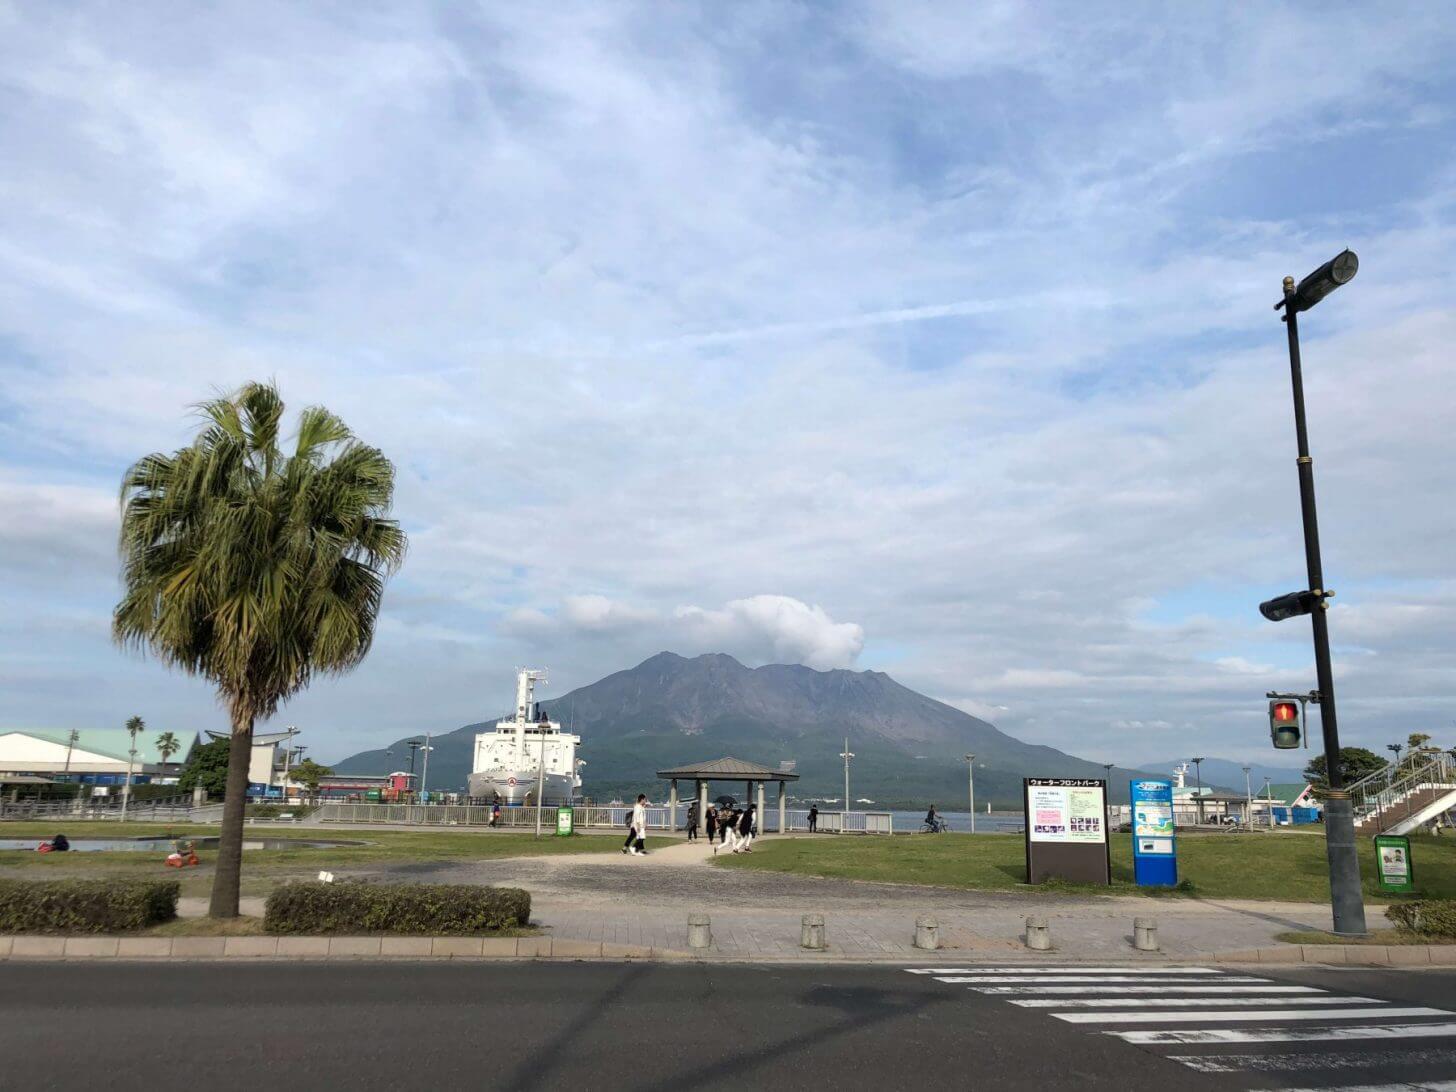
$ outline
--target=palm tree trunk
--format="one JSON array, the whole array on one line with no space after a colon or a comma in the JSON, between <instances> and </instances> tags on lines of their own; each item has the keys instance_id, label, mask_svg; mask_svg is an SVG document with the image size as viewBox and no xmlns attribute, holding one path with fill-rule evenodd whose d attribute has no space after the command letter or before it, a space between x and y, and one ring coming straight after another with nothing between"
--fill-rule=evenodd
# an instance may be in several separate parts
<instances>
[{"instance_id":1,"label":"palm tree trunk","mask_svg":"<svg viewBox=\"0 0 1456 1092\"><path fill-rule=\"evenodd\" d=\"M239 914L240 883L243 825L252 752L253 720L250 716L244 721L234 722L230 743L226 790L215 875L208 915L213 918L236 918Z\"/></svg>"}]
</instances>

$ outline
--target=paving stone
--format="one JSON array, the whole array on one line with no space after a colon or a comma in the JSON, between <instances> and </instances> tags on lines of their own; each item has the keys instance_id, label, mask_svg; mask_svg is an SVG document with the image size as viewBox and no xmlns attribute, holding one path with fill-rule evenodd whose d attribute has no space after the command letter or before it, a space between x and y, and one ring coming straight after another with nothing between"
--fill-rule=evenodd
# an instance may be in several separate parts
<instances>
[{"instance_id":1,"label":"paving stone","mask_svg":"<svg viewBox=\"0 0 1456 1092\"><path fill-rule=\"evenodd\" d=\"M381 956L392 957L424 957L432 955L432 947L433 939L429 937L382 937L381 942Z\"/></svg>"},{"instance_id":2,"label":"paving stone","mask_svg":"<svg viewBox=\"0 0 1456 1092\"><path fill-rule=\"evenodd\" d=\"M12 940L11 957L42 958L58 958L63 955L65 938L42 936L14 936Z\"/></svg>"},{"instance_id":3,"label":"paving stone","mask_svg":"<svg viewBox=\"0 0 1456 1092\"><path fill-rule=\"evenodd\" d=\"M8 936L0 936L0 959L7 958L11 952L12 938Z\"/></svg>"},{"instance_id":4,"label":"paving stone","mask_svg":"<svg viewBox=\"0 0 1456 1092\"><path fill-rule=\"evenodd\" d=\"M522 937L517 939L517 955L521 957L549 957L552 953L552 940L548 937Z\"/></svg>"},{"instance_id":5,"label":"paving stone","mask_svg":"<svg viewBox=\"0 0 1456 1092\"><path fill-rule=\"evenodd\" d=\"M480 938L462 937L436 937L432 939L431 954L437 956L466 957L479 957L482 952L482 943Z\"/></svg>"},{"instance_id":6,"label":"paving stone","mask_svg":"<svg viewBox=\"0 0 1456 1092\"><path fill-rule=\"evenodd\" d=\"M273 957L277 955L278 937L225 937L224 954L229 957Z\"/></svg>"},{"instance_id":7,"label":"paving stone","mask_svg":"<svg viewBox=\"0 0 1456 1092\"><path fill-rule=\"evenodd\" d=\"M378 956L381 951L381 939L377 937L330 937L329 941L328 954L330 958L341 957L363 957Z\"/></svg>"},{"instance_id":8,"label":"paving stone","mask_svg":"<svg viewBox=\"0 0 1456 1092\"><path fill-rule=\"evenodd\" d=\"M224 954L226 937L173 937L171 954L173 958L211 958L220 957Z\"/></svg>"},{"instance_id":9,"label":"paving stone","mask_svg":"<svg viewBox=\"0 0 1456 1092\"><path fill-rule=\"evenodd\" d=\"M503 957L514 958L517 954L517 938L511 937L487 937L481 939L481 955L488 957Z\"/></svg>"},{"instance_id":10,"label":"paving stone","mask_svg":"<svg viewBox=\"0 0 1456 1092\"><path fill-rule=\"evenodd\" d=\"M1335 964L1343 964L1347 962L1347 947L1343 945L1301 945L1304 962L1312 963Z\"/></svg>"},{"instance_id":11,"label":"paving stone","mask_svg":"<svg viewBox=\"0 0 1456 1092\"><path fill-rule=\"evenodd\" d=\"M172 955L172 937L123 937L118 939L117 957L122 958L165 958Z\"/></svg>"},{"instance_id":12,"label":"paving stone","mask_svg":"<svg viewBox=\"0 0 1456 1092\"><path fill-rule=\"evenodd\" d=\"M1448 965L1456 965L1456 945L1428 946L1429 955L1431 964Z\"/></svg>"},{"instance_id":13,"label":"paving stone","mask_svg":"<svg viewBox=\"0 0 1456 1092\"><path fill-rule=\"evenodd\" d=\"M67 937L64 942L64 949L66 957L98 958L113 957L117 954L118 938L112 937Z\"/></svg>"},{"instance_id":14,"label":"paving stone","mask_svg":"<svg viewBox=\"0 0 1456 1092\"><path fill-rule=\"evenodd\" d=\"M551 955L556 958L600 958L602 954L602 944L588 941L552 938Z\"/></svg>"}]
</instances>

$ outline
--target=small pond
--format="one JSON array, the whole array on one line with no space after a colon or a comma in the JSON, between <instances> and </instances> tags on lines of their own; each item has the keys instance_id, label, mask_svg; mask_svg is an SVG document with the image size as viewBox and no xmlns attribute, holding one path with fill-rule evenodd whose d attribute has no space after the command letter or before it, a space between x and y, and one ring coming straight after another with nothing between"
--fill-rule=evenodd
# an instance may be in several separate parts
<instances>
[{"instance_id":1,"label":"small pond","mask_svg":"<svg viewBox=\"0 0 1456 1092\"><path fill-rule=\"evenodd\" d=\"M170 852L177 837L110 838L69 838L70 852L150 852L165 855ZM363 846L370 843L362 841L269 838L259 839L244 837L243 850L319 849ZM28 850L34 852L41 842L50 839L32 838L0 838L0 851ZM184 836L180 839L191 841L198 849L215 849L220 841L216 836Z\"/></svg>"}]
</instances>

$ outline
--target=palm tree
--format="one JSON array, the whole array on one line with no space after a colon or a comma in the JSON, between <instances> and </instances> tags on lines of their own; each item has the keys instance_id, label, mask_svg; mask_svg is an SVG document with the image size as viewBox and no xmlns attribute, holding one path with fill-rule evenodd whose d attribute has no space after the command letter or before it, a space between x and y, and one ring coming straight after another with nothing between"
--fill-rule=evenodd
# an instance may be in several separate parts
<instances>
[{"instance_id":1,"label":"palm tree","mask_svg":"<svg viewBox=\"0 0 1456 1092\"><path fill-rule=\"evenodd\" d=\"M133 770L136 752L136 739L139 733L145 729L145 722L139 715L133 715L126 721L125 728L130 736L130 746L122 806L122 819L126 818L132 792Z\"/></svg>"},{"instance_id":2,"label":"palm tree","mask_svg":"<svg viewBox=\"0 0 1456 1092\"><path fill-rule=\"evenodd\" d=\"M160 755L163 768L168 763L170 756L180 751L181 745L174 733L168 731L159 736L153 743Z\"/></svg>"},{"instance_id":3,"label":"palm tree","mask_svg":"<svg viewBox=\"0 0 1456 1092\"><path fill-rule=\"evenodd\" d=\"M342 420L319 406L302 411L291 455L279 445L284 403L272 383L252 383L199 407L205 423L192 444L171 454L148 454L127 471L121 487L122 519L120 538L124 593L113 614L113 636L123 646L141 648L178 667L212 681L232 723L227 784L210 916L224 918L238 915L243 818L254 725L308 685L316 674L344 673L358 665L369 651L386 578L403 562L407 538L396 522L388 518L395 469L380 451L357 440Z\"/></svg>"}]
</instances>

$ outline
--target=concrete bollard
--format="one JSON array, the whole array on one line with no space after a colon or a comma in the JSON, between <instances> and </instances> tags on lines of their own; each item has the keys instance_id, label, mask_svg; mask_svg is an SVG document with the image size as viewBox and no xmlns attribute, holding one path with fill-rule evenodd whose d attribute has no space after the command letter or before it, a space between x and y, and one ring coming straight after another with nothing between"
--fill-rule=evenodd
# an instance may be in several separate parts
<instances>
[{"instance_id":1,"label":"concrete bollard","mask_svg":"<svg viewBox=\"0 0 1456 1092\"><path fill-rule=\"evenodd\" d=\"M938 921L932 917L921 917L916 919L916 927L914 947L926 950L935 950L939 948L938 933Z\"/></svg>"},{"instance_id":2,"label":"concrete bollard","mask_svg":"<svg viewBox=\"0 0 1456 1092\"><path fill-rule=\"evenodd\" d=\"M1026 937L1026 944L1029 949L1041 951L1050 950L1052 946L1046 917L1039 916L1028 916L1025 921Z\"/></svg>"},{"instance_id":3,"label":"concrete bollard","mask_svg":"<svg viewBox=\"0 0 1456 1092\"><path fill-rule=\"evenodd\" d=\"M1141 951L1156 951L1160 949L1157 938L1157 927L1155 919L1138 917L1134 919L1134 949Z\"/></svg>"},{"instance_id":4,"label":"concrete bollard","mask_svg":"<svg viewBox=\"0 0 1456 1092\"><path fill-rule=\"evenodd\" d=\"M825 923L823 914L804 914L801 920L801 947L808 950L823 950L826 946Z\"/></svg>"},{"instance_id":5,"label":"concrete bollard","mask_svg":"<svg viewBox=\"0 0 1456 1092\"><path fill-rule=\"evenodd\" d=\"M689 915L688 920L688 943L690 948L697 949L703 949L711 946L712 940L709 914L698 913Z\"/></svg>"}]
</instances>

